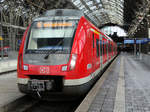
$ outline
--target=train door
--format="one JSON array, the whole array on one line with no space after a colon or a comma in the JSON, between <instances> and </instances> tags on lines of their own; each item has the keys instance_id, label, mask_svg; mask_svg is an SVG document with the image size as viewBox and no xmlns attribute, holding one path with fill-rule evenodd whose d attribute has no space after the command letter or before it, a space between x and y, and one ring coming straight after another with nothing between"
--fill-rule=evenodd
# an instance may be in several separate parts
<instances>
[{"instance_id":1,"label":"train door","mask_svg":"<svg viewBox=\"0 0 150 112\"><path fill-rule=\"evenodd\" d=\"M107 50L106 45L107 41L105 37L103 35L103 65L107 60Z\"/></svg>"},{"instance_id":2,"label":"train door","mask_svg":"<svg viewBox=\"0 0 150 112\"><path fill-rule=\"evenodd\" d=\"M107 38L106 40L106 52L107 56L106 54L107 58L106 57L107 60L106 61L110 60L109 59L109 51L108 46L109 42Z\"/></svg>"},{"instance_id":3,"label":"train door","mask_svg":"<svg viewBox=\"0 0 150 112\"><path fill-rule=\"evenodd\" d=\"M109 61L111 57L110 46L110 41L108 39L108 57Z\"/></svg>"},{"instance_id":4,"label":"train door","mask_svg":"<svg viewBox=\"0 0 150 112\"><path fill-rule=\"evenodd\" d=\"M109 47L110 59L112 58L112 50L113 52L112 47L112 42L110 40Z\"/></svg>"},{"instance_id":5,"label":"train door","mask_svg":"<svg viewBox=\"0 0 150 112\"><path fill-rule=\"evenodd\" d=\"M102 51L103 55L102 56L103 59L102 62L103 60L102 64L106 63L105 62L105 47L104 43L105 45L104 40L104 36L102 39Z\"/></svg>"},{"instance_id":6,"label":"train door","mask_svg":"<svg viewBox=\"0 0 150 112\"><path fill-rule=\"evenodd\" d=\"M102 39L103 37L100 33L100 42L99 40L100 48L100 66L102 69L103 65L103 40Z\"/></svg>"},{"instance_id":7,"label":"train door","mask_svg":"<svg viewBox=\"0 0 150 112\"><path fill-rule=\"evenodd\" d=\"M93 55L93 62L95 70L99 68L100 66L100 58L99 45L99 35L95 33L93 33L93 52L94 50Z\"/></svg>"},{"instance_id":8,"label":"train door","mask_svg":"<svg viewBox=\"0 0 150 112\"><path fill-rule=\"evenodd\" d=\"M95 37L96 41L96 67L97 69L100 68L100 47L99 43L100 39L99 41L99 36L100 35L96 34L96 39Z\"/></svg>"},{"instance_id":9,"label":"train door","mask_svg":"<svg viewBox=\"0 0 150 112\"><path fill-rule=\"evenodd\" d=\"M93 31L92 34L92 43L93 47L92 45L93 49L93 53L92 60L93 71L97 70L96 69L96 64L95 66L96 60L96 54L95 41L95 36Z\"/></svg>"},{"instance_id":10,"label":"train door","mask_svg":"<svg viewBox=\"0 0 150 112\"><path fill-rule=\"evenodd\" d=\"M112 53L111 54L113 58L114 55L114 45L115 44L111 43L111 47Z\"/></svg>"}]
</instances>

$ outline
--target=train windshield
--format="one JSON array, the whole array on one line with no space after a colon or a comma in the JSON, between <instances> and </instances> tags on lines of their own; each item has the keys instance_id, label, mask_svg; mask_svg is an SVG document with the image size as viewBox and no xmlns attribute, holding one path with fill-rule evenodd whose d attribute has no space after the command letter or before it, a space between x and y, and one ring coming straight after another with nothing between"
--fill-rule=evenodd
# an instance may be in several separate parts
<instances>
[{"instance_id":1,"label":"train windshield","mask_svg":"<svg viewBox=\"0 0 150 112\"><path fill-rule=\"evenodd\" d=\"M78 21L79 20L52 20L48 21L39 21L35 22L32 24L31 29L29 33L29 36L27 44L27 50L42 50L65 51L63 50L70 51L71 49L71 45L72 47L73 40L75 33Z\"/></svg>"}]
</instances>

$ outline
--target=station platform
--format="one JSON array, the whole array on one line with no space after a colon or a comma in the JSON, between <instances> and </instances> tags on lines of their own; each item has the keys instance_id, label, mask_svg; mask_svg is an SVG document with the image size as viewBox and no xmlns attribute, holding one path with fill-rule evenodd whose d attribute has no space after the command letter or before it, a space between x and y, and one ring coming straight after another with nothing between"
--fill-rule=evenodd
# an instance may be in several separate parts
<instances>
[{"instance_id":1,"label":"station platform","mask_svg":"<svg viewBox=\"0 0 150 112\"><path fill-rule=\"evenodd\" d=\"M94 86L90 92L88 94L83 101L76 110L75 112L150 112L150 70L148 66L141 61L137 60L134 56L126 53L121 53L112 63L106 71Z\"/></svg>"},{"instance_id":2,"label":"station platform","mask_svg":"<svg viewBox=\"0 0 150 112\"><path fill-rule=\"evenodd\" d=\"M17 70L17 59L3 59L5 60L0 60L0 73L12 71Z\"/></svg>"},{"instance_id":3,"label":"station platform","mask_svg":"<svg viewBox=\"0 0 150 112\"><path fill-rule=\"evenodd\" d=\"M12 73L8 73L4 75L0 75L0 112L4 112L8 109L5 108L9 106L7 105L13 105L10 103L12 103L16 100L24 96L24 94L20 93L18 89L17 85L16 81L17 83L17 75L16 77L17 73L15 72L10 72Z\"/></svg>"}]
</instances>

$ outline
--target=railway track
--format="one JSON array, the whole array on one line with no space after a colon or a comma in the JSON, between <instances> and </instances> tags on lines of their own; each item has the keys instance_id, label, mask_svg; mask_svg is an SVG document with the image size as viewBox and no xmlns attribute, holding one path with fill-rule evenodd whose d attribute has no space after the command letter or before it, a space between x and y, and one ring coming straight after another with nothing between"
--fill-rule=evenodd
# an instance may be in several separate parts
<instances>
[{"instance_id":1,"label":"railway track","mask_svg":"<svg viewBox=\"0 0 150 112\"><path fill-rule=\"evenodd\" d=\"M74 112L79 105L83 99L84 98L74 101L46 101L36 100L28 96L25 96L21 98L16 101L13 102L13 105L9 106L10 108L5 111L6 112Z\"/></svg>"},{"instance_id":2,"label":"railway track","mask_svg":"<svg viewBox=\"0 0 150 112\"><path fill-rule=\"evenodd\" d=\"M11 101L6 104L5 104L1 107L0 108L0 112L74 112L75 110L78 106L82 100L83 98L76 101L44 101L36 100L32 98L31 97L26 95L22 95L22 96L17 98L17 99ZM6 79L14 80L13 83L13 84L15 83L17 79L16 78L16 71L9 71L11 72L6 72L0 73L0 79L3 80L8 80Z\"/></svg>"},{"instance_id":3,"label":"railway track","mask_svg":"<svg viewBox=\"0 0 150 112\"><path fill-rule=\"evenodd\" d=\"M83 97L75 101L46 101L36 100L28 96L24 96L20 98L15 101L11 102L10 105L6 105L4 108L4 111L1 111L1 108L0 111L1 112L74 112L83 100L85 98ZM3 74L1 77L5 77L3 75L4 75L5 74L6 74L6 76L5 76L7 79L10 76L8 72L6 73L4 73ZM17 71L14 71L10 73L16 73L15 72ZM106 70L105 68L103 72ZM15 76L14 74L13 78ZM7 75L8 73L8 76Z\"/></svg>"},{"instance_id":4,"label":"railway track","mask_svg":"<svg viewBox=\"0 0 150 112\"><path fill-rule=\"evenodd\" d=\"M44 101L36 100L28 96L24 96L20 98L15 101L11 102L10 101L10 106L9 104L5 106L3 111L1 111L1 108L0 111L1 112L74 112L81 102L82 102L83 98L76 101L56 101L58 102L51 101L47 102L49 101ZM16 74L16 70L15 70L13 71L12 71L0 73L1 78L4 79L10 78L11 75L11 79L17 76L13 74ZM103 73L105 71L104 69Z\"/></svg>"},{"instance_id":5,"label":"railway track","mask_svg":"<svg viewBox=\"0 0 150 112\"><path fill-rule=\"evenodd\" d=\"M35 105L23 112L74 112L76 108L77 108L81 101L82 100L78 100L76 101L60 101L54 102L44 101L40 101Z\"/></svg>"}]
</instances>

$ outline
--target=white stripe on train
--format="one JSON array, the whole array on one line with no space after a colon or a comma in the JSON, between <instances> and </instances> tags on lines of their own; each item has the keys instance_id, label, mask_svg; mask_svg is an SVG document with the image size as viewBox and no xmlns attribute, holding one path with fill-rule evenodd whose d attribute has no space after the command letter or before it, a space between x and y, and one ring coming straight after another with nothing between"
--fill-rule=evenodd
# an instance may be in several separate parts
<instances>
[{"instance_id":1,"label":"white stripe on train","mask_svg":"<svg viewBox=\"0 0 150 112\"><path fill-rule=\"evenodd\" d=\"M88 82L92 79L97 76L100 71L114 58L114 56L110 61L104 64L102 68L97 69L95 72L88 76L83 78L78 79L64 80L64 86L72 86L84 84ZM30 79L28 78L18 78L18 83L21 84L27 84Z\"/></svg>"}]
</instances>

